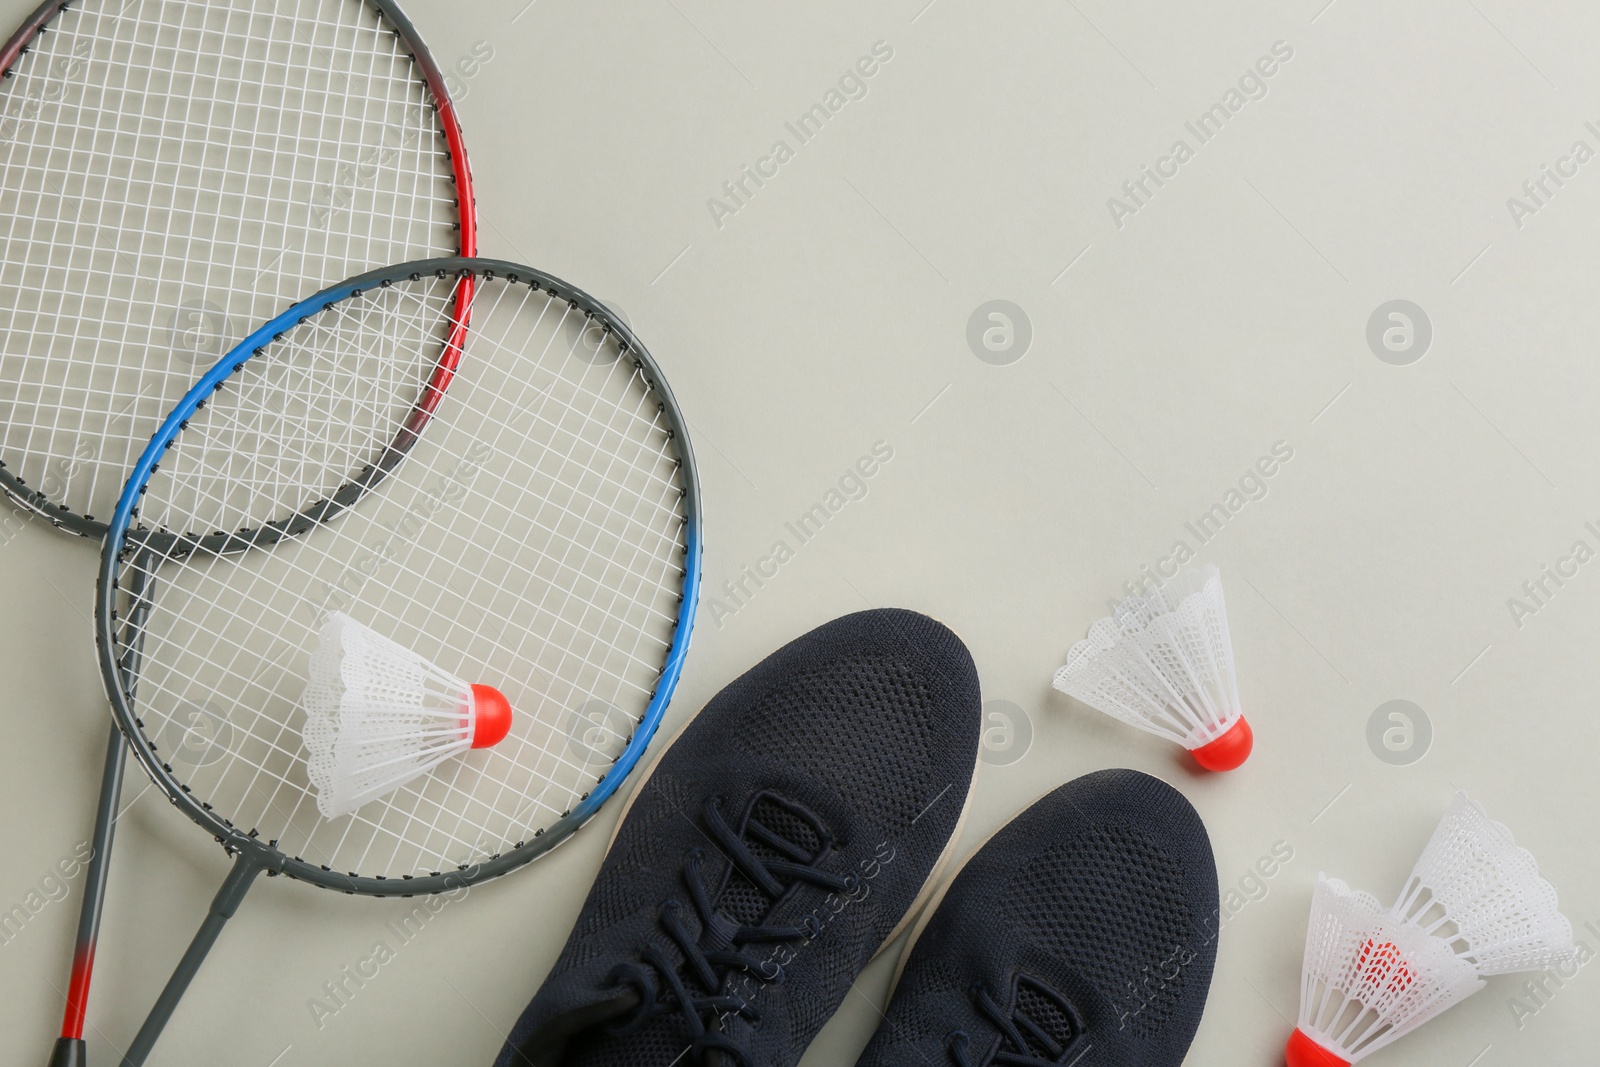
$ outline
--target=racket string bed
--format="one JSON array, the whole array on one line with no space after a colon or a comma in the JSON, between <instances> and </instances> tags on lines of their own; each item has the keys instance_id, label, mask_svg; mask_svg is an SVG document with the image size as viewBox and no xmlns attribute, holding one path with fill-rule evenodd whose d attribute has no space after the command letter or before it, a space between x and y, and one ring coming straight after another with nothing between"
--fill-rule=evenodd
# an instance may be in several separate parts
<instances>
[{"instance_id":1,"label":"racket string bed","mask_svg":"<svg viewBox=\"0 0 1600 1067\"><path fill-rule=\"evenodd\" d=\"M315 288L370 267L471 247L475 224L463 208L466 167L430 84L431 62L419 58L384 9L349 0L298 0L289 3L85 0L62 8L12 64L0 95L0 446L14 494L68 522L108 512L129 466L158 421L194 380L248 330Z\"/></svg>"}]
</instances>

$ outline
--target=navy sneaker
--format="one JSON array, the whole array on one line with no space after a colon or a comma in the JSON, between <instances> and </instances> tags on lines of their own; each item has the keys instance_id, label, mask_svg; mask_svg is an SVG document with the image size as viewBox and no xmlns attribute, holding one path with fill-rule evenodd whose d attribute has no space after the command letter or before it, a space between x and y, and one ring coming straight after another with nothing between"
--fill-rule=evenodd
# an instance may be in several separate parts
<instances>
[{"instance_id":1,"label":"navy sneaker","mask_svg":"<svg viewBox=\"0 0 1600 1067\"><path fill-rule=\"evenodd\" d=\"M1153 777L1127 769L1089 774L1053 791L996 833L966 864L919 924L885 1017L857 1067L1178 1067L1200 1023L1213 971L1219 903L1218 882L1208 836L1195 811L1178 792Z\"/></svg>"},{"instance_id":2,"label":"navy sneaker","mask_svg":"<svg viewBox=\"0 0 1600 1067\"><path fill-rule=\"evenodd\" d=\"M666 750L630 802L577 924L546 982L516 1024L497 1061L499 1067L781 1067L793 1064L839 1005L858 973L897 932L936 881L964 817L979 751L981 704L976 670L964 644L944 625L906 610L878 610L838 618L777 651L717 695Z\"/></svg>"}]
</instances>

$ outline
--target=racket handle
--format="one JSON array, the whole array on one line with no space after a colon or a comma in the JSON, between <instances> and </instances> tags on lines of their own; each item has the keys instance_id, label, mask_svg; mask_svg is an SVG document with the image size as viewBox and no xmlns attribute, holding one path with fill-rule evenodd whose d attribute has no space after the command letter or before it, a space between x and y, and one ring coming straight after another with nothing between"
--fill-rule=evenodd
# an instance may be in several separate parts
<instances>
[{"instance_id":1,"label":"racket handle","mask_svg":"<svg viewBox=\"0 0 1600 1067\"><path fill-rule=\"evenodd\" d=\"M47 1067L87 1067L86 1043L80 1038L60 1037L55 1044Z\"/></svg>"},{"instance_id":2,"label":"racket handle","mask_svg":"<svg viewBox=\"0 0 1600 1067\"><path fill-rule=\"evenodd\" d=\"M113 723L109 736L85 882L61 1036L51 1061L51 1067L82 1062L82 1042L89 987L103 909L107 875L126 763L127 746L118 727ZM63 1058L69 1054L62 1051L69 1041L77 1041L77 1059Z\"/></svg>"},{"instance_id":3,"label":"racket handle","mask_svg":"<svg viewBox=\"0 0 1600 1067\"><path fill-rule=\"evenodd\" d=\"M242 854L235 858L231 871L213 901L207 916L121 1061L122 1067L141 1067L226 923L232 917L255 878L264 869L259 863Z\"/></svg>"}]
</instances>

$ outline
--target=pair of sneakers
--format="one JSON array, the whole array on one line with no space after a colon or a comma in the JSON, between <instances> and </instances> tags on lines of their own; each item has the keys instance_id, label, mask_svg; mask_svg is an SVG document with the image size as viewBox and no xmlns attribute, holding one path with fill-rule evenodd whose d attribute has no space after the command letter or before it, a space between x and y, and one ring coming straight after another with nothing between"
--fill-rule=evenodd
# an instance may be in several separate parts
<instances>
[{"instance_id":1,"label":"pair of sneakers","mask_svg":"<svg viewBox=\"0 0 1600 1067\"><path fill-rule=\"evenodd\" d=\"M496 1067L789 1067L797 1062L868 962L921 912L884 1018L857 1067L1177 1067L1200 1021L1214 963L1218 884L1206 830L1184 797L1158 780L1133 771L1105 771L1078 779L1045 796L991 837L947 884L939 881L966 816L980 750L981 702L975 665L959 638L939 623L910 611L878 610L840 618L788 644L724 689L671 744L633 795L577 924L553 970L508 1037Z\"/></svg>"}]
</instances>

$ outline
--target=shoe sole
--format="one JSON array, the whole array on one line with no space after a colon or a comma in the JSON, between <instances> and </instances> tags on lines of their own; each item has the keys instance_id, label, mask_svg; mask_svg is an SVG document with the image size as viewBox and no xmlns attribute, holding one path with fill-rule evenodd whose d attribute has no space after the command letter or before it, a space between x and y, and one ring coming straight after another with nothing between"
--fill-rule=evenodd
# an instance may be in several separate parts
<instances>
[{"instance_id":1,"label":"shoe sole","mask_svg":"<svg viewBox=\"0 0 1600 1067\"><path fill-rule=\"evenodd\" d=\"M953 858L972 808L983 753L981 723L979 744L969 785L961 813L948 841L912 903L900 920L876 950L868 962L875 961L902 932L928 908L936 890L941 901L949 882L941 883L941 876ZM696 719L692 717L674 732L621 808L618 820L606 848L606 856L610 853L635 801L642 793L666 754ZM894 978L897 983L900 973L898 969ZM900 963L900 970L904 965L904 955ZM919 930L926 924L919 922ZM931 908L925 913L931 916Z\"/></svg>"}]
</instances>

